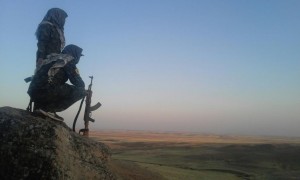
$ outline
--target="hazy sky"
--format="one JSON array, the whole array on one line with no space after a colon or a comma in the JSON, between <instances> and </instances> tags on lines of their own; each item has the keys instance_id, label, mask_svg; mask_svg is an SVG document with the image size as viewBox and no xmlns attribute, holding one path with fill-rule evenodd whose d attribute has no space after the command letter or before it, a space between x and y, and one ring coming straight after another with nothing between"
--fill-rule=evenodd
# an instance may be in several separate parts
<instances>
[{"instance_id":1,"label":"hazy sky","mask_svg":"<svg viewBox=\"0 0 300 180\"><path fill-rule=\"evenodd\" d=\"M42 1L30 0L0 0L0 107L8 106L25 109L30 99L26 92L29 85L22 80L34 73L36 45L35 31L48 9L55 7L63 8L69 14L65 26L66 44L75 44L83 48L84 55L78 65L81 75L88 86L90 74L94 76L92 105L98 101L104 105L91 116L97 121L90 124L90 129L122 129L188 131L204 133L260 135L300 136L300 0L148 0L46 0ZM79 106L79 101L66 111L58 114L64 117L67 124L71 126ZM82 116L80 118L76 128L82 128Z\"/></svg>"}]
</instances>

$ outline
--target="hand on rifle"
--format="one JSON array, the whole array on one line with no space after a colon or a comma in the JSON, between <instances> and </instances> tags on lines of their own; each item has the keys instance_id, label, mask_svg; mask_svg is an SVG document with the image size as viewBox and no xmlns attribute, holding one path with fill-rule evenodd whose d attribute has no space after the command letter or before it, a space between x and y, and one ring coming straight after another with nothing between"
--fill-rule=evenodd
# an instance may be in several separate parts
<instances>
[{"instance_id":1,"label":"hand on rifle","mask_svg":"<svg viewBox=\"0 0 300 180\"><path fill-rule=\"evenodd\" d=\"M88 96L92 94L92 90L85 90L86 94L86 96Z\"/></svg>"}]
</instances>

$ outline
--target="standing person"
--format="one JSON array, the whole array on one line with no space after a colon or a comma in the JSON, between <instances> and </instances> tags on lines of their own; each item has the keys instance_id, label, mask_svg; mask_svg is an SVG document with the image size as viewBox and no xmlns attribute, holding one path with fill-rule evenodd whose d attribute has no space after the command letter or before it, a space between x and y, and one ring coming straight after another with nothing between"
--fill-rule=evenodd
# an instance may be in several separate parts
<instances>
[{"instance_id":1,"label":"standing person","mask_svg":"<svg viewBox=\"0 0 300 180\"><path fill-rule=\"evenodd\" d=\"M37 45L38 49L36 53L36 65L38 65L42 63L43 59L46 59L47 55L52 54L50 53L55 53L59 54L64 47L65 46L64 27L65 21L68 16L66 12L63 10L59 8L51 8L53 9L49 9L47 13L41 22L38 26L38 27L35 34L38 41Z\"/></svg>"},{"instance_id":2,"label":"standing person","mask_svg":"<svg viewBox=\"0 0 300 180\"><path fill-rule=\"evenodd\" d=\"M83 98L86 94L85 85L80 75L76 65L79 61L82 54L82 49L75 45L69 45L64 48L61 54L52 54L47 56L47 59L43 60L41 65L35 70L35 74L30 84L27 92L31 98L34 103L34 111L37 113L42 114L51 118L57 120L63 121L63 118L58 116L55 112L60 112L66 109L79 100ZM72 85L66 83L69 79Z\"/></svg>"}]
</instances>

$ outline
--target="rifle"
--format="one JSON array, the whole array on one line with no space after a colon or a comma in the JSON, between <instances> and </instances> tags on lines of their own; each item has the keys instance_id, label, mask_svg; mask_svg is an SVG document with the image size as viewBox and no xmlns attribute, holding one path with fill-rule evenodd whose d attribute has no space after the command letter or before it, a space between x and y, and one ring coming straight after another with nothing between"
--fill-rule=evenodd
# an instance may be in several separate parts
<instances>
[{"instance_id":1,"label":"rifle","mask_svg":"<svg viewBox=\"0 0 300 180\"><path fill-rule=\"evenodd\" d=\"M93 76L89 76L90 79L91 77L91 82L88 87L86 98L86 105L84 115L84 123L85 127L84 128L79 130L79 134L83 133L81 134L84 136L89 136L89 121L94 122L95 122L95 120L91 118L91 112L96 110L102 105L99 102L93 106L91 106L92 90L91 91L92 87ZM79 110L74 120L73 126L73 130L75 133L75 128L77 119L81 109L82 105L83 102L85 97L84 97L81 102Z\"/></svg>"}]
</instances>

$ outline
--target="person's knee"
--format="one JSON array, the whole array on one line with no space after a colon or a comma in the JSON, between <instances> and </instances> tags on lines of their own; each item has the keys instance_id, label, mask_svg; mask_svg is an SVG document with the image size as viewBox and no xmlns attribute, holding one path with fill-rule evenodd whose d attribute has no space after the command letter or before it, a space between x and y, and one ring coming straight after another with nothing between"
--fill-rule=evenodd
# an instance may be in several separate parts
<instances>
[{"instance_id":1,"label":"person's knee","mask_svg":"<svg viewBox=\"0 0 300 180\"><path fill-rule=\"evenodd\" d=\"M74 93L74 98L78 100L81 99L86 96L86 90L84 88L80 87L81 88L76 88L76 91Z\"/></svg>"}]
</instances>

